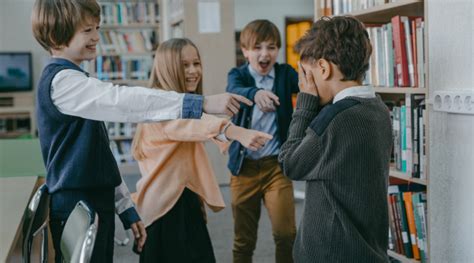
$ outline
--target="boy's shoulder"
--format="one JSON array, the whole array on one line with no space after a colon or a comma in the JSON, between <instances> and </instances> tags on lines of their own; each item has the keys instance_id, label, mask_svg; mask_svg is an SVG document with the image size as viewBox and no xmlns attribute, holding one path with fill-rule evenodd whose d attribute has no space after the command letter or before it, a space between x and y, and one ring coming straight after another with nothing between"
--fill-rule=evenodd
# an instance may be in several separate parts
<instances>
[{"instance_id":1,"label":"boy's shoulder","mask_svg":"<svg viewBox=\"0 0 474 263\"><path fill-rule=\"evenodd\" d=\"M319 136L322 135L333 119L340 114L354 106L360 104L360 101L353 99L344 99L332 104L325 106L311 123L309 127Z\"/></svg>"}]
</instances>

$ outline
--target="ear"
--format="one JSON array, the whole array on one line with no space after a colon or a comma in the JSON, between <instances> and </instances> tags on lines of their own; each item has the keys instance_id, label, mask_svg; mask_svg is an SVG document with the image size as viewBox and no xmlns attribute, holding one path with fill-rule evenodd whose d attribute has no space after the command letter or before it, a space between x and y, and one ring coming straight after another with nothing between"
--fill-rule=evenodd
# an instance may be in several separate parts
<instances>
[{"instance_id":1,"label":"ear","mask_svg":"<svg viewBox=\"0 0 474 263\"><path fill-rule=\"evenodd\" d=\"M318 70L320 71L321 76L323 80L328 80L331 76L332 72L332 68L330 62L323 58L321 58L316 62L318 66Z\"/></svg>"}]
</instances>

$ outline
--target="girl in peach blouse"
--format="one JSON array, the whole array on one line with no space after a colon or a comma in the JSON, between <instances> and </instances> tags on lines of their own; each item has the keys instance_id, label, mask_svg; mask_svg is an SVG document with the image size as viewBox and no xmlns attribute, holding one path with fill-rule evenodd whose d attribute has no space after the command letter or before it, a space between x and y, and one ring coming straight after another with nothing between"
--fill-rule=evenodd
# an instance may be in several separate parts
<instances>
[{"instance_id":1,"label":"girl in peach blouse","mask_svg":"<svg viewBox=\"0 0 474 263\"><path fill-rule=\"evenodd\" d=\"M215 212L225 208L224 202L206 153L203 142L210 139L218 144L223 152L228 144L228 140L236 140L249 149L256 150L262 147L272 137L268 134L231 125L229 120L204 114L200 120L175 120L157 123L139 124L133 143L133 154L139 165L142 177L138 182L135 198L137 209L142 218L147 230L147 239L140 256L140 262L216 262L205 221L204 203ZM151 80L151 87L182 92L202 94L202 69L200 57L196 47L189 39L171 39L162 43L156 51Z\"/></svg>"}]
</instances>

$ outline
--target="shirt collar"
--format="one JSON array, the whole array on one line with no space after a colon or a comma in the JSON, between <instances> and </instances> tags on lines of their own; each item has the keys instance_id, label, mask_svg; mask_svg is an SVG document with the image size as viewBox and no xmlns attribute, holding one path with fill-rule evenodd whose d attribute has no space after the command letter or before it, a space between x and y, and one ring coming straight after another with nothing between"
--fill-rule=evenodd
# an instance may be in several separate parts
<instances>
[{"instance_id":1,"label":"shirt collar","mask_svg":"<svg viewBox=\"0 0 474 263\"><path fill-rule=\"evenodd\" d=\"M273 66L270 72L266 75L261 75L256 71L255 71L249 63L248 66L249 71L252 76L255 80L256 83L260 83L264 78L269 78L274 79L275 75L275 67Z\"/></svg>"},{"instance_id":2,"label":"shirt collar","mask_svg":"<svg viewBox=\"0 0 474 263\"><path fill-rule=\"evenodd\" d=\"M374 98L375 96L375 92L372 86L354 86L342 90L334 96L333 103L335 103L343 99L350 96L354 97L367 98Z\"/></svg>"}]
</instances>

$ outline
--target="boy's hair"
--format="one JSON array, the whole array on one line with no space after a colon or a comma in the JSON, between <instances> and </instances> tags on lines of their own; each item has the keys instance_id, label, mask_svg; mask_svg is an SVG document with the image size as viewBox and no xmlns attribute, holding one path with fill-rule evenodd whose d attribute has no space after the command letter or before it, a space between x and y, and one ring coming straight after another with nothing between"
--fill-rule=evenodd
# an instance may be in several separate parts
<instances>
[{"instance_id":1,"label":"boy's hair","mask_svg":"<svg viewBox=\"0 0 474 263\"><path fill-rule=\"evenodd\" d=\"M187 46L195 47L199 60L201 60L198 48L196 46L192 41L186 38L172 38L160 44L155 52L155 56L151 74L149 86L152 88L157 88L174 91L181 93L186 93L187 91L185 81L185 70L182 63L181 54L182 50ZM195 92L195 93L202 94L202 77Z\"/></svg>"},{"instance_id":2,"label":"boy's hair","mask_svg":"<svg viewBox=\"0 0 474 263\"><path fill-rule=\"evenodd\" d=\"M51 49L58 49L69 44L78 28L90 20L95 20L100 23L100 7L96 0L36 0L32 13L31 19L32 23L32 30L35 38L40 43L42 47L51 53Z\"/></svg>"},{"instance_id":3,"label":"boy's hair","mask_svg":"<svg viewBox=\"0 0 474 263\"><path fill-rule=\"evenodd\" d=\"M246 25L242 31L240 35L240 44L241 48L244 48L248 50L252 49L259 43L266 41L274 41L278 48L282 47L281 46L281 40L279 31L277 27L273 23L268 20L262 19L259 20L255 20Z\"/></svg>"},{"instance_id":4,"label":"boy's hair","mask_svg":"<svg viewBox=\"0 0 474 263\"><path fill-rule=\"evenodd\" d=\"M336 16L331 18L327 17L323 17L316 21L300 40L295 44L295 51L301 55L301 61L317 60L322 58L337 65L344 77L340 81L362 81L369 66L369 61L372 49L365 26L356 18L348 16Z\"/></svg>"}]
</instances>

